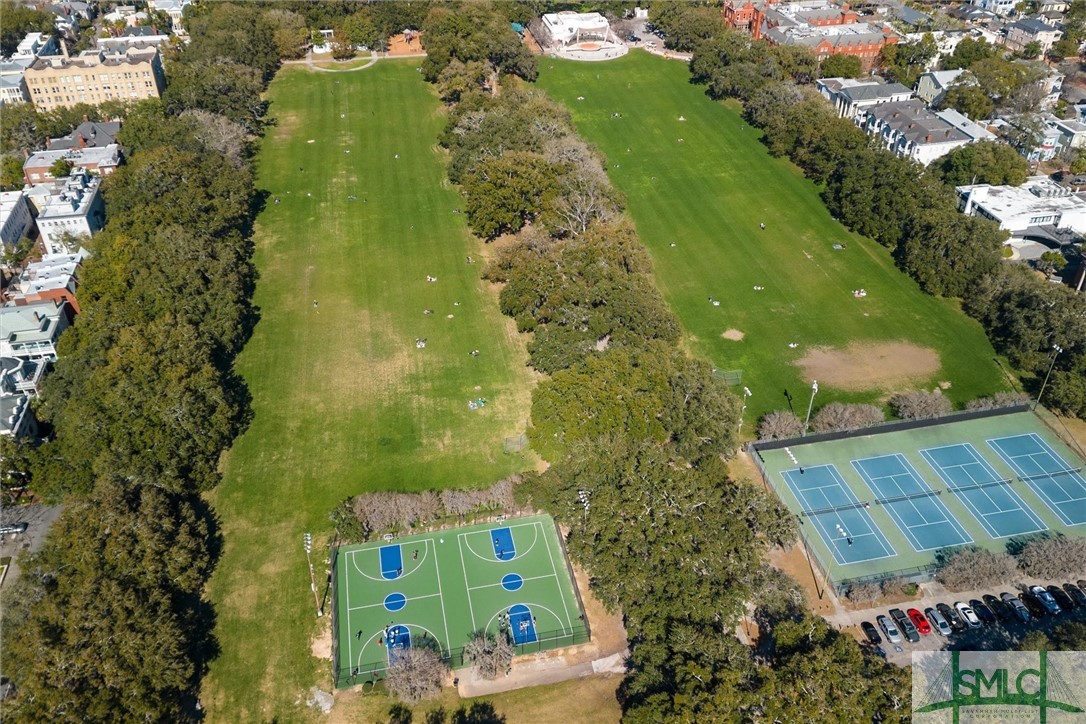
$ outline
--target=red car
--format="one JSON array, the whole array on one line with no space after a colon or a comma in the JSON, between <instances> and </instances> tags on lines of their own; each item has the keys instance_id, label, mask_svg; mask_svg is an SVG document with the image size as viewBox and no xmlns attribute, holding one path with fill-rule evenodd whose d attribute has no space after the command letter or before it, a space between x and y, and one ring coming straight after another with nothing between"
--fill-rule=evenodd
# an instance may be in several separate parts
<instances>
[{"instance_id":1,"label":"red car","mask_svg":"<svg viewBox=\"0 0 1086 724\"><path fill-rule=\"evenodd\" d=\"M930 624L922 613L918 610L914 608L907 609L907 614L914 624L921 635L926 635L930 634L932 630Z\"/></svg>"}]
</instances>

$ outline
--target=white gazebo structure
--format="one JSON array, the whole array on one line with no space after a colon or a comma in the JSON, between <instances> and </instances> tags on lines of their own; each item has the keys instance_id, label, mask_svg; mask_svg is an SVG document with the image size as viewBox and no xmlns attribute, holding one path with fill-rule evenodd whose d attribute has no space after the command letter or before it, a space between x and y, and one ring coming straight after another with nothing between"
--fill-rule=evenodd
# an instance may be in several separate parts
<instances>
[{"instance_id":1,"label":"white gazebo structure","mask_svg":"<svg viewBox=\"0 0 1086 724\"><path fill-rule=\"evenodd\" d=\"M556 12L542 15L542 25L550 37L550 44L553 52L563 57L585 60L605 60L625 55L628 49L612 30L606 17L598 13L578 13L571 11Z\"/></svg>"}]
</instances>

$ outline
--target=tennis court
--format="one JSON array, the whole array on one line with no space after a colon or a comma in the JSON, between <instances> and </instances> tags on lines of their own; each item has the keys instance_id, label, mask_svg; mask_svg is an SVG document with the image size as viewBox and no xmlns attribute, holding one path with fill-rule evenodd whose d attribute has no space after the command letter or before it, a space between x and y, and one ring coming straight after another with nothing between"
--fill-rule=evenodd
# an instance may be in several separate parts
<instances>
[{"instance_id":1,"label":"tennis court","mask_svg":"<svg viewBox=\"0 0 1086 724\"><path fill-rule=\"evenodd\" d=\"M991 439L987 442L1013 470L1018 477L1037 493L1066 526L1074 526L1086 523L1086 480L1081 473L1082 468L1072 466L1038 435L1031 433Z\"/></svg>"},{"instance_id":2,"label":"tennis court","mask_svg":"<svg viewBox=\"0 0 1086 724\"><path fill-rule=\"evenodd\" d=\"M932 489L902 454L898 453L852 461L853 466L876 497L879 503L885 507L904 533L915 551L924 551L950 547L972 542L970 536L937 496L939 492Z\"/></svg>"},{"instance_id":3,"label":"tennis court","mask_svg":"<svg viewBox=\"0 0 1086 724\"><path fill-rule=\"evenodd\" d=\"M799 518L799 530L812 560L841 592L857 583L895 578L919 581L929 579L943 556L965 545L999 552L1031 535L1083 535L1086 531L1086 487L1079 467L1086 455L1077 452L1030 410L1020 409L962 413L943 420L902 422L857 431L825 434L754 444L753 453L767 483Z\"/></svg>"},{"instance_id":4,"label":"tennis court","mask_svg":"<svg viewBox=\"0 0 1086 724\"><path fill-rule=\"evenodd\" d=\"M1047 526L1018 495L1011 486L1011 481L1000 477L971 444L964 443L920 450L921 454L945 483L948 489L965 505L980 524L992 538L1002 538L1047 530Z\"/></svg>"},{"instance_id":5,"label":"tennis court","mask_svg":"<svg viewBox=\"0 0 1086 724\"><path fill-rule=\"evenodd\" d=\"M463 661L461 650L475 631L485 630L511 639L520 654L586 642L589 636L568 565L553 520L548 516L534 516L495 523L457 528L336 549L333 561L335 609L334 632L336 685L340 687L380 679L399 651L414 647L433 648L455 668L470 663Z\"/></svg>"},{"instance_id":6,"label":"tennis court","mask_svg":"<svg viewBox=\"0 0 1086 724\"><path fill-rule=\"evenodd\" d=\"M799 501L806 518L813 524L839 564L855 563L891 557L897 554L874 523L864 506L854 495L833 464L783 471L782 475L790 489Z\"/></svg>"}]
</instances>

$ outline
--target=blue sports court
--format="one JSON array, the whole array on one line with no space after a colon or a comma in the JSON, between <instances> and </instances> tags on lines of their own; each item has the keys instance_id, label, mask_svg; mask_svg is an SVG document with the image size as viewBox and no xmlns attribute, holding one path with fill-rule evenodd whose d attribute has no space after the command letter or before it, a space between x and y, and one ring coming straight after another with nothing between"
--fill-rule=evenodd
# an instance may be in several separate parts
<instances>
[{"instance_id":1,"label":"blue sports court","mask_svg":"<svg viewBox=\"0 0 1086 724\"><path fill-rule=\"evenodd\" d=\"M897 554L872 520L863 503L859 502L833 465L822 465L809 468L798 468L781 472L785 481L799 502L807 518L815 528L840 565L887 558Z\"/></svg>"},{"instance_id":2,"label":"blue sports court","mask_svg":"<svg viewBox=\"0 0 1086 724\"><path fill-rule=\"evenodd\" d=\"M991 537L1000 538L1033 533L1048 530L1047 526L1022 499L1011 486L1011 481L1002 478L971 444L964 443L920 450L921 454L936 472L954 495L958 498Z\"/></svg>"},{"instance_id":3,"label":"blue sports court","mask_svg":"<svg viewBox=\"0 0 1086 724\"><path fill-rule=\"evenodd\" d=\"M1034 490L1065 525L1076 526L1086 523L1086 482L1079 467L1075 468L1067 462L1046 442L1035 433L988 439L988 443L1024 483Z\"/></svg>"},{"instance_id":4,"label":"blue sports court","mask_svg":"<svg viewBox=\"0 0 1086 724\"><path fill-rule=\"evenodd\" d=\"M955 517L937 497L940 493L929 486L902 454L892 454L851 461L853 466L863 479L876 498L876 502L885 508L904 533L910 544L917 551L933 550L970 543L972 539Z\"/></svg>"}]
</instances>

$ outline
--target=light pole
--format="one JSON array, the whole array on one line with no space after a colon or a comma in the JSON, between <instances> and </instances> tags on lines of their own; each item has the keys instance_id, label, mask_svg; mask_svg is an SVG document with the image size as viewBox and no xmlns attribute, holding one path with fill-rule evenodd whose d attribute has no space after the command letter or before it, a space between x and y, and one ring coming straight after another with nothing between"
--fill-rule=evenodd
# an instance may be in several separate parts
<instances>
[{"instance_id":1,"label":"light pole","mask_svg":"<svg viewBox=\"0 0 1086 724\"><path fill-rule=\"evenodd\" d=\"M744 420L745 411L747 408L746 400L753 395L752 394L748 387L744 386L743 389L744 396L743 397L743 402L740 415L738 429L738 435L740 438Z\"/></svg>"},{"instance_id":2,"label":"light pole","mask_svg":"<svg viewBox=\"0 0 1086 724\"><path fill-rule=\"evenodd\" d=\"M313 593L317 610L317 616L322 618L323 614L315 582L314 570L310 555L312 542L310 533L306 532L303 539L311 581L311 589Z\"/></svg>"},{"instance_id":3,"label":"light pole","mask_svg":"<svg viewBox=\"0 0 1086 724\"><path fill-rule=\"evenodd\" d=\"M818 385L817 380L814 380L812 386L812 390L808 409L804 423L803 436L805 436L808 428L809 421L813 407L814 398L818 391Z\"/></svg>"},{"instance_id":4,"label":"light pole","mask_svg":"<svg viewBox=\"0 0 1086 724\"><path fill-rule=\"evenodd\" d=\"M589 497L589 492L584 490L578 490L578 497L583 504L584 512L584 524L587 525L587 517L589 510L590 506Z\"/></svg>"},{"instance_id":5,"label":"light pole","mask_svg":"<svg viewBox=\"0 0 1086 724\"><path fill-rule=\"evenodd\" d=\"M1034 410L1040 404L1042 396L1057 359L1059 355L1065 350L1057 344L1053 344L1052 348L1054 351L1050 365L1037 398L1034 404Z\"/></svg>"}]
</instances>

